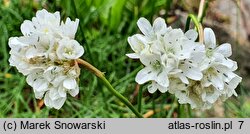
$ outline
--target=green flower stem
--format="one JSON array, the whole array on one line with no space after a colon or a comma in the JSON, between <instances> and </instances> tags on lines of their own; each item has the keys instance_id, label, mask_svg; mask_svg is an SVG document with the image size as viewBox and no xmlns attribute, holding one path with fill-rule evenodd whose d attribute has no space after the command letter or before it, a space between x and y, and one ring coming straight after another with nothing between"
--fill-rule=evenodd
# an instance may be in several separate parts
<instances>
[{"instance_id":1,"label":"green flower stem","mask_svg":"<svg viewBox=\"0 0 250 134\"><path fill-rule=\"evenodd\" d=\"M142 97L142 87L141 89L139 85L138 84L139 88L137 101L138 105L138 112L141 113L141 109Z\"/></svg>"},{"instance_id":2,"label":"green flower stem","mask_svg":"<svg viewBox=\"0 0 250 134\"><path fill-rule=\"evenodd\" d=\"M156 114L156 108L155 104L156 98L156 94L153 94L153 98L151 99L153 99L152 104L152 109L155 114Z\"/></svg>"},{"instance_id":3,"label":"green flower stem","mask_svg":"<svg viewBox=\"0 0 250 134\"><path fill-rule=\"evenodd\" d=\"M189 14L186 22L185 31L189 31L188 30L190 26L190 21L192 20L198 32L199 36L199 42L202 43L203 43L204 38L202 37L204 37L203 32L203 28L201 24L196 16L192 14Z\"/></svg>"},{"instance_id":4,"label":"green flower stem","mask_svg":"<svg viewBox=\"0 0 250 134\"><path fill-rule=\"evenodd\" d=\"M179 112L179 118L185 118L185 105L181 104L183 105L179 104L178 107L178 112L179 110L178 114Z\"/></svg>"},{"instance_id":5,"label":"green flower stem","mask_svg":"<svg viewBox=\"0 0 250 134\"><path fill-rule=\"evenodd\" d=\"M108 80L105 78L104 73L99 70L87 62L81 59L77 59L76 61L77 63L82 65L89 70L94 73L97 77L101 79L103 83L112 94L114 95L130 109L137 117L142 118L144 117L133 107L133 106L125 97L115 90Z\"/></svg>"},{"instance_id":6,"label":"green flower stem","mask_svg":"<svg viewBox=\"0 0 250 134\"><path fill-rule=\"evenodd\" d=\"M170 110L168 111L167 118L171 118L173 115L175 109L178 108L179 108L180 104L177 102L177 98L175 97L172 105ZM180 111L177 113L181 114Z\"/></svg>"},{"instance_id":7,"label":"green flower stem","mask_svg":"<svg viewBox=\"0 0 250 134\"><path fill-rule=\"evenodd\" d=\"M188 112L189 118L192 118L193 117L192 110L190 105L188 105Z\"/></svg>"}]
</instances>

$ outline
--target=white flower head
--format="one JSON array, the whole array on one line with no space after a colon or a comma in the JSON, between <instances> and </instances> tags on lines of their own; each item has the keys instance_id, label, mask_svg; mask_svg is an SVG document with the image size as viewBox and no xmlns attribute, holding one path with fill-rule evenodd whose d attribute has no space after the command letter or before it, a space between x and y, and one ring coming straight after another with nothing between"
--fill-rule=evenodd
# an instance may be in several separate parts
<instances>
[{"instance_id":1,"label":"white flower head","mask_svg":"<svg viewBox=\"0 0 250 134\"><path fill-rule=\"evenodd\" d=\"M32 21L28 20L26 20L22 23L21 28L22 34L25 36L37 35L44 34L55 34L60 25L60 13L58 12L53 13L55 14L50 13L44 9L41 10L37 11L36 15L37 16L32 18Z\"/></svg>"},{"instance_id":2,"label":"white flower head","mask_svg":"<svg viewBox=\"0 0 250 134\"><path fill-rule=\"evenodd\" d=\"M145 35L146 39L150 42L156 40L157 38L158 37L165 34L167 31L171 29L172 28L167 28L167 26L164 19L160 18L156 18L152 26L148 20L142 17L137 21L137 24L142 33Z\"/></svg>"},{"instance_id":3,"label":"white flower head","mask_svg":"<svg viewBox=\"0 0 250 134\"><path fill-rule=\"evenodd\" d=\"M65 39L60 40L59 43L56 53L59 59L63 59L68 60L76 59L83 55L84 51L83 47L75 40L67 39L63 38Z\"/></svg>"},{"instance_id":4,"label":"white flower head","mask_svg":"<svg viewBox=\"0 0 250 134\"><path fill-rule=\"evenodd\" d=\"M79 19L74 20L76 21L71 21L71 19L69 18L67 18L64 24L63 21L60 27L61 33L62 31L62 36L65 36L70 38L73 39L75 38L75 34L77 31L78 26L79 22Z\"/></svg>"},{"instance_id":5,"label":"white flower head","mask_svg":"<svg viewBox=\"0 0 250 134\"><path fill-rule=\"evenodd\" d=\"M18 71L27 76L26 82L33 88L35 95L36 99L41 99L44 97L46 106L55 108L60 109L63 105L67 97L67 92L72 96L76 96L79 92L79 87L77 81L80 74L80 69L75 61L78 58L82 56L84 52L84 48L74 39L77 28L80 20L72 21L68 18L67 18L65 23L60 20L60 12L50 13L44 9L37 11L36 16L32 18L32 21L26 19L21 26L21 31L24 36L18 37L12 37L9 39L10 53L10 57L9 61L11 66L15 66L18 70Z\"/></svg>"},{"instance_id":6,"label":"white flower head","mask_svg":"<svg viewBox=\"0 0 250 134\"><path fill-rule=\"evenodd\" d=\"M138 84L142 84L149 82L148 90L151 94L158 90L163 93L167 92L167 91L175 95L178 99L179 103L184 104L190 104L192 108L208 109L219 99L225 99L233 95L237 95L235 89L240 82L242 78L237 75L233 72L237 69L237 63L228 57L232 55L231 45L227 43L217 46L214 32L209 28L204 28L204 43L195 42L199 34L193 29L189 30L185 33L179 29L168 28L163 18L157 18L151 26L149 21L144 18L140 18L137 23L138 26L142 33L134 35L128 38L128 42L134 52L126 55L133 59L139 59L144 66L144 68L137 73L135 80Z\"/></svg>"},{"instance_id":7,"label":"white flower head","mask_svg":"<svg viewBox=\"0 0 250 134\"><path fill-rule=\"evenodd\" d=\"M203 77L201 71L197 66L198 66L195 62L196 58L192 58L194 52L198 45L194 42L199 34L194 30L190 30L185 33L179 29L173 29L167 26L163 18L157 18L154 22L152 26L145 18L140 18L137 23L139 28L144 35L138 34L132 36L127 39L132 49L136 53L128 54L126 55L133 59L138 59L146 66L140 71L139 71L136 77L136 83L143 84L147 82L153 82L148 87L150 94L157 90L162 92L166 92L168 88L169 84L169 77L178 77L184 82L188 84L188 79L199 80Z\"/></svg>"}]
</instances>

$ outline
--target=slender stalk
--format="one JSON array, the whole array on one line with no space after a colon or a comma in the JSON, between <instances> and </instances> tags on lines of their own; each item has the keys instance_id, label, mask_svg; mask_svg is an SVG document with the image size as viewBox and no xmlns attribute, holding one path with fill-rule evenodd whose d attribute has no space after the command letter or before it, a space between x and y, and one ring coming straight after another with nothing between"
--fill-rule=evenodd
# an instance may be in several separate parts
<instances>
[{"instance_id":1,"label":"slender stalk","mask_svg":"<svg viewBox=\"0 0 250 134\"><path fill-rule=\"evenodd\" d=\"M129 107L134 114L138 117L142 118L143 117L133 106L125 97L115 90L109 82L105 77L100 77L100 78L103 82L104 84L112 94L116 96L119 100Z\"/></svg>"},{"instance_id":2,"label":"slender stalk","mask_svg":"<svg viewBox=\"0 0 250 134\"><path fill-rule=\"evenodd\" d=\"M198 20L201 24L203 20L203 19L205 15L206 9L207 11L209 1L207 0L201 0L200 2L198 14Z\"/></svg>"},{"instance_id":3,"label":"slender stalk","mask_svg":"<svg viewBox=\"0 0 250 134\"><path fill-rule=\"evenodd\" d=\"M166 117L166 110L165 112L164 107L167 97L167 93L165 93L165 95L164 93L161 101L160 110L161 108L161 114L160 112L161 117Z\"/></svg>"},{"instance_id":4,"label":"slender stalk","mask_svg":"<svg viewBox=\"0 0 250 134\"><path fill-rule=\"evenodd\" d=\"M193 117L192 110L190 105L188 105L188 112L189 118L192 118Z\"/></svg>"},{"instance_id":5,"label":"slender stalk","mask_svg":"<svg viewBox=\"0 0 250 134\"><path fill-rule=\"evenodd\" d=\"M200 0L200 2L198 14L198 21L200 22L201 19L203 15L204 6L205 4L205 0Z\"/></svg>"},{"instance_id":6,"label":"slender stalk","mask_svg":"<svg viewBox=\"0 0 250 134\"><path fill-rule=\"evenodd\" d=\"M153 95L152 108L154 113L156 113L156 109L155 104L156 94L153 94Z\"/></svg>"},{"instance_id":7,"label":"slender stalk","mask_svg":"<svg viewBox=\"0 0 250 134\"><path fill-rule=\"evenodd\" d=\"M178 114L179 112L179 118L184 118L185 116L185 110L184 106L186 105L181 104L183 105L179 104L178 107L178 112L179 110Z\"/></svg>"},{"instance_id":8,"label":"slender stalk","mask_svg":"<svg viewBox=\"0 0 250 134\"><path fill-rule=\"evenodd\" d=\"M77 59L76 61L77 63L82 65L87 69L94 73L97 77L101 79L103 83L111 93L115 96L129 108L137 117L142 118L144 117L133 107L133 106L125 97L115 90L108 80L105 78L104 73L103 73L99 70L87 62L81 59Z\"/></svg>"},{"instance_id":9,"label":"slender stalk","mask_svg":"<svg viewBox=\"0 0 250 134\"><path fill-rule=\"evenodd\" d=\"M99 70L89 63L81 59L76 59L76 61L77 63L82 65L87 69L93 73L98 77L101 78L99 77L104 77L104 73Z\"/></svg>"},{"instance_id":10,"label":"slender stalk","mask_svg":"<svg viewBox=\"0 0 250 134\"><path fill-rule=\"evenodd\" d=\"M139 87L138 98L137 97L138 108L138 112L141 113L141 109L142 97L142 88Z\"/></svg>"},{"instance_id":11,"label":"slender stalk","mask_svg":"<svg viewBox=\"0 0 250 134\"><path fill-rule=\"evenodd\" d=\"M167 118L171 118L174 112L175 108L180 106L181 105L177 103L177 101L176 96L170 110L168 111ZM179 114L182 114L180 112L179 110Z\"/></svg>"}]
</instances>

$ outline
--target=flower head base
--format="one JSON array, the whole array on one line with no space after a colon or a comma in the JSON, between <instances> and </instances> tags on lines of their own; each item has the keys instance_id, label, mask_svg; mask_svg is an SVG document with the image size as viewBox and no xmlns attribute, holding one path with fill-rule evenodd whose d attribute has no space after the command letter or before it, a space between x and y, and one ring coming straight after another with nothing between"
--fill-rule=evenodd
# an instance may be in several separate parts
<instances>
[{"instance_id":1,"label":"flower head base","mask_svg":"<svg viewBox=\"0 0 250 134\"><path fill-rule=\"evenodd\" d=\"M49 13L45 9L37 11L36 16L32 18L32 21L26 20L22 23L21 27L21 31L24 36L16 37L11 37L9 40L9 45L11 49L10 54L11 55L9 61L11 66L15 66L22 74L27 76L27 83L34 88L35 98L41 99L44 97L45 101L45 105L58 109L62 107L66 99L68 93L72 96L76 96L79 91L79 87L77 83L77 80L80 74L80 69L75 61L78 58L83 55L84 51L83 47L74 39L76 31L78 26L79 20L71 21L68 17L65 23L60 22L60 16L59 12Z\"/></svg>"},{"instance_id":2,"label":"flower head base","mask_svg":"<svg viewBox=\"0 0 250 134\"><path fill-rule=\"evenodd\" d=\"M168 91L173 94L179 99L179 103L183 104L187 103L191 105L192 108L197 108L206 109L211 107L214 102L220 98L223 100L233 95L237 95L235 89L240 82L242 78L232 72L237 69L237 63L228 58L232 53L230 44L226 43L216 47L216 41L214 32L209 28L204 28L204 44L202 43L195 42L198 35L196 31L192 29L184 33L179 29L173 29L167 26L163 18L158 18L154 21L153 26L144 18L140 18L137 23L139 28L143 34L137 34L128 38L128 42L132 49L136 53L127 54L127 56L133 59L139 59L145 67L139 71L135 79L137 83L142 84L148 82L152 82L148 87L148 92L153 93L157 90L163 93Z\"/></svg>"}]
</instances>

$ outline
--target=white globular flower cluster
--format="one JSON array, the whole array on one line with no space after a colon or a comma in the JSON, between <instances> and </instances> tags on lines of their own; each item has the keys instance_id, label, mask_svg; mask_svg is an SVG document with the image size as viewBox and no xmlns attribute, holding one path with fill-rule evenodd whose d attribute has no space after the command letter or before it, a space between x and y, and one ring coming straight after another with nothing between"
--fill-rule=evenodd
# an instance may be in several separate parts
<instances>
[{"instance_id":1,"label":"white globular flower cluster","mask_svg":"<svg viewBox=\"0 0 250 134\"><path fill-rule=\"evenodd\" d=\"M36 99L42 99L44 96L44 102L46 106L55 108L56 109L60 109L63 105L66 99L68 93L72 96L76 96L79 92L78 80L80 73L80 69L78 65L75 60L82 56L84 52L84 48L75 40L74 40L77 29L78 28L79 20L72 21L71 19L67 18L65 22L61 22L60 12L50 13L44 9L37 11L36 16L31 19L33 20L25 20L21 25L21 31L24 36L16 37L11 37L9 40L10 52L10 56L9 61L11 66L15 66L18 70L20 72L27 77L26 81L33 88L35 95Z\"/></svg>"},{"instance_id":2,"label":"white globular flower cluster","mask_svg":"<svg viewBox=\"0 0 250 134\"><path fill-rule=\"evenodd\" d=\"M137 23L138 26L142 33L143 34L136 34L128 38L128 42L134 52L127 54L128 57L134 59L139 59L144 66L144 68L138 72L135 79L138 84L143 84L149 81L148 92L153 93L158 90L163 93L168 92L175 95L177 97L180 104L190 104L192 108L207 109L211 107L213 103L219 99L224 100L233 95L237 95L235 89L242 79L242 78L232 72L237 69L237 63L234 61L228 58L232 54L231 45L227 43L217 46L214 33L211 28L204 28L204 43L195 42L199 34L193 29L191 29L184 33L181 29L174 29L167 26L164 19L160 18L156 18L152 26L149 21L144 18L140 18Z\"/></svg>"}]
</instances>

